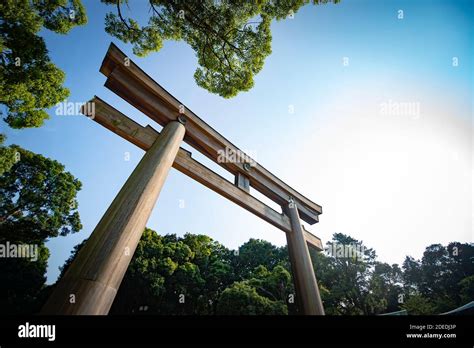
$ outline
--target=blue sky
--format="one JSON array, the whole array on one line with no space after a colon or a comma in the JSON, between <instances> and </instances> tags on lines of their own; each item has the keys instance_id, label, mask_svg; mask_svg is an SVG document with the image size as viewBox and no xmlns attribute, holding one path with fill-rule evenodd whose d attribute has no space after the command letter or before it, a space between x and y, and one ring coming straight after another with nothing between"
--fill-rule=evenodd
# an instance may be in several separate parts
<instances>
[{"instance_id":1,"label":"blue sky","mask_svg":"<svg viewBox=\"0 0 474 348\"><path fill-rule=\"evenodd\" d=\"M194 52L184 42L166 42L162 50L145 58L134 57L129 46L113 38L104 32L104 13L114 9L95 1L84 0L89 21L86 26L75 28L66 36L43 32L52 59L66 74L66 86L72 91L68 101L82 103L97 95L140 123L160 127L104 87L105 77L97 71L110 43L114 42L145 71L192 110L237 146L255 155L258 162L324 208L319 223L307 228L327 242L335 232L346 233L376 249L381 261L400 264L406 255L420 257L426 245L453 241L472 242L472 185L473 1L343 0L338 5L304 6L294 18L272 23L272 53L255 79L255 88L227 101L196 86L193 77L197 64ZM59 161L84 184L78 196L80 213L84 227L79 233L47 242L51 252L47 282L53 282L73 247L89 235L143 154L141 150L83 116L56 116L53 107L50 120L41 128L16 131L0 124L9 141ZM284 233L172 169L148 225L160 233L200 233L209 235L230 248L235 248L252 237L266 239L278 245L286 244ZM382 105L410 103L418 107L416 115L382 111ZM193 156L231 180L230 176L193 150ZM143 9L130 2L133 15ZM398 18L399 10L403 10L403 19ZM453 58L457 58L458 65L453 67Z\"/></svg>"}]
</instances>

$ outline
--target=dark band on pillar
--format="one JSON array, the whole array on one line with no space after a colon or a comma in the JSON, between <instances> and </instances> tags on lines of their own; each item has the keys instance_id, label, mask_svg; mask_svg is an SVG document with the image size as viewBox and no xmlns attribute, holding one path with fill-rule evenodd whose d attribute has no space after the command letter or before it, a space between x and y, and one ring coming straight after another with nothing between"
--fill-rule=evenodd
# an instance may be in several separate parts
<instances>
[{"instance_id":1,"label":"dark band on pillar","mask_svg":"<svg viewBox=\"0 0 474 348\"><path fill-rule=\"evenodd\" d=\"M177 119L178 122L184 125L186 124L186 120L187 121L185 116L184 115L180 114Z\"/></svg>"}]
</instances>

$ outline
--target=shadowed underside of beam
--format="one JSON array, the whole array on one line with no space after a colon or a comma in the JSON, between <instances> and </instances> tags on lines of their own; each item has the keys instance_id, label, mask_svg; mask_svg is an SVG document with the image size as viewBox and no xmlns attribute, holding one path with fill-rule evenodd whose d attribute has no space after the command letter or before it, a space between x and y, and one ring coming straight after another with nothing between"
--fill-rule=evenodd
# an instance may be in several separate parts
<instances>
[{"instance_id":1,"label":"shadowed underside of beam","mask_svg":"<svg viewBox=\"0 0 474 348\"><path fill-rule=\"evenodd\" d=\"M190 152L180 148L176 157L173 167L212 190L287 233L291 233L291 227L289 219L286 215L279 213L254 197L244 190L238 187L192 158ZM96 122L144 150L148 150L155 141L159 134L156 130L149 126L144 127L129 118L96 96L92 101L94 108L83 108L82 112L87 116L91 117ZM319 251L323 250L321 240L306 230L304 230L305 237L308 245ZM93 116L91 113L93 109Z\"/></svg>"}]
</instances>

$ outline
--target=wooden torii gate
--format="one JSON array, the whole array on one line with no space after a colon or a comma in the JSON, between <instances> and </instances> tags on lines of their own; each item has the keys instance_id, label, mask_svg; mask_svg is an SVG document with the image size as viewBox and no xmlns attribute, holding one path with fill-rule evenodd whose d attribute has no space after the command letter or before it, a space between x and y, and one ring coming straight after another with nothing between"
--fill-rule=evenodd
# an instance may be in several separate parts
<instances>
[{"instance_id":1,"label":"wooden torii gate","mask_svg":"<svg viewBox=\"0 0 474 348\"><path fill-rule=\"evenodd\" d=\"M97 225L90 237L55 288L42 310L42 314L107 314L112 304L170 168L174 168L275 226L286 233L297 303L301 313L311 315L325 315L309 252L308 246L322 251L321 240L306 230L300 223L300 218L310 224L316 223L322 208L287 185L240 150L188 109L143 71L112 43L99 70L107 77L105 86L162 126L161 134L148 125L143 127L97 97L83 107L82 112L98 123L146 151L143 157ZM191 152L179 147L183 140L230 172L235 176L235 183L230 182L192 158ZM250 185L282 207L281 214L252 196L249 192ZM240 160L222 160L222 154L231 154Z\"/></svg>"}]
</instances>

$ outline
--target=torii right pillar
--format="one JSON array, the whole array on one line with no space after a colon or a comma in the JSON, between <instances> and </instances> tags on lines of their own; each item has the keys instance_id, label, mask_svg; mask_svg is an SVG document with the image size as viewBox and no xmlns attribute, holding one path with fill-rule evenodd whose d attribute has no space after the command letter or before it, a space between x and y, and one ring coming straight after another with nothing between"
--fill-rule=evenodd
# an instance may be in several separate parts
<instances>
[{"instance_id":1,"label":"torii right pillar","mask_svg":"<svg viewBox=\"0 0 474 348\"><path fill-rule=\"evenodd\" d=\"M313 266L304 234L296 204L291 198L285 210L290 219L292 232L286 233L289 256L296 293L297 304L301 314L306 315L325 315L324 310Z\"/></svg>"}]
</instances>

